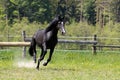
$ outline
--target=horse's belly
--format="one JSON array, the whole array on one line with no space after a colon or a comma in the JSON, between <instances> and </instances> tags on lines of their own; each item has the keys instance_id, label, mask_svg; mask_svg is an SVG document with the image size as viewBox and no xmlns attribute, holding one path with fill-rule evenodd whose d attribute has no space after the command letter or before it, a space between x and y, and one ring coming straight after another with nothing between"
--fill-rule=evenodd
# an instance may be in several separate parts
<instances>
[{"instance_id":1,"label":"horse's belly","mask_svg":"<svg viewBox=\"0 0 120 80\"><path fill-rule=\"evenodd\" d=\"M51 41L53 42L49 41L51 42L46 42L46 45L47 49L54 48L56 46L57 42L58 41Z\"/></svg>"}]
</instances>

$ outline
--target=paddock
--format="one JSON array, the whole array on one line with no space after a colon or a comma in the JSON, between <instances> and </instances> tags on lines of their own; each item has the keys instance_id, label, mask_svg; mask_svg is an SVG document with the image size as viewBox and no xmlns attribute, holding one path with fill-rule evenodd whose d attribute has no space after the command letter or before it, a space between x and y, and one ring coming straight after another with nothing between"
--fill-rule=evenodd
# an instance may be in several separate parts
<instances>
[{"instance_id":1,"label":"paddock","mask_svg":"<svg viewBox=\"0 0 120 80\"><path fill-rule=\"evenodd\" d=\"M4 49L0 50L0 80L30 80L28 79L37 80L58 80L60 79L65 80L95 80L93 79L102 80L119 80L120 78L119 74L120 70L119 65L120 67L120 52L114 51L116 52L105 52L107 51L101 52L97 52L99 53L95 56L91 55L92 53L91 51L85 52L87 51L73 50L55 50L55 52L53 55L52 61L45 67L41 65L39 71L35 69L36 65L37 64L34 64L33 60L29 55L27 52L26 58L21 57L21 53L22 47L14 47L12 48ZM39 51L38 49L38 55L36 56L39 56ZM46 56L47 58L47 55Z\"/></svg>"}]
</instances>

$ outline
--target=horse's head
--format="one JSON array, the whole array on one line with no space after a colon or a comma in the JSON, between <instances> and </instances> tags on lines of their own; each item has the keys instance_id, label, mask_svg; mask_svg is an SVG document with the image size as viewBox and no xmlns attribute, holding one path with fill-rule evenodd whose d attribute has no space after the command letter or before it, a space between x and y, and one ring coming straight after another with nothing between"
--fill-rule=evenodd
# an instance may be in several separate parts
<instances>
[{"instance_id":1,"label":"horse's head","mask_svg":"<svg viewBox=\"0 0 120 80\"><path fill-rule=\"evenodd\" d=\"M60 31L61 31L62 35L64 35L66 33L64 25L65 24L64 21L64 17L58 16L58 26L57 26Z\"/></svg>"}]
</instances>

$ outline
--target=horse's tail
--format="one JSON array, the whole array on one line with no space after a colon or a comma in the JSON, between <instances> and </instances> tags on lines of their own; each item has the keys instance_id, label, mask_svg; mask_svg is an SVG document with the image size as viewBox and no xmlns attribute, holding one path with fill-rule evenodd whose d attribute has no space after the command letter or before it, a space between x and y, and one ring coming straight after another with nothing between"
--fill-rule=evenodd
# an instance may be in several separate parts
<instances>
[{"instance_id":1,"label":"horse's tail","mask_svg":"<svg viewBox=\"0 0 120 80\"><path fill-rule=\"evenodd\" d=\"M36 46L35 43L35 39L33 37L31 43L29 50L30 57L31 56L35 55L34 54L34 47Z\"/></svg>"}]
</instances>

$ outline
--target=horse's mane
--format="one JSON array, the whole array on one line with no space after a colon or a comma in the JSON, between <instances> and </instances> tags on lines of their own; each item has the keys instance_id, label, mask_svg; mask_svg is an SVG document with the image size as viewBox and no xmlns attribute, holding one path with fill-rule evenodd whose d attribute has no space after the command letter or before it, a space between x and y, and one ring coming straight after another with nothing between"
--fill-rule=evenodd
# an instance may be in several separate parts
<instances>
[{"instance_id":1,"label":"horse's mane","mask_svg":"<svg viewBox=\"0 0 120 80\"><path fill-rule=\"evenodd\" d=\"M51 31L54 27L56 27L59 19L58 18L54 18L52 21L45 30L47 32Z\"/></svg>"}]
</instances>

